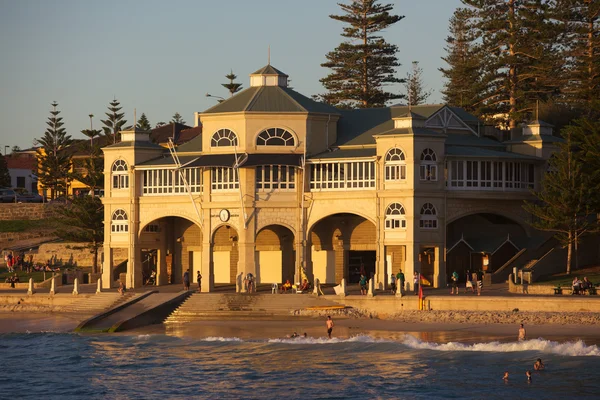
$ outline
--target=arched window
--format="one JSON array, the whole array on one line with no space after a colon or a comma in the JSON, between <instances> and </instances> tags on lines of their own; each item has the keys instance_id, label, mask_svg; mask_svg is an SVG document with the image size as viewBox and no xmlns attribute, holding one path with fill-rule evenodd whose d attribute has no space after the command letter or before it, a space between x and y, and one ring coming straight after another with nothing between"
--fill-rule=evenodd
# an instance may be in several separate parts
<instances>
[{"instance_id":1,"label":"arched window","mask_svg":"<svg viewBox=\"0 0 600 400\"><path fill-rule=\"evenodd\" d=\"M295 142L294 137L291 133L286 130L279 128L270 128L263 131L258 135L256 145L259 146L295 146Z\"/></svg>"},{"instance_id":2,"label":"arched window","mask_svg":"<svg viewBox=\"0 0 600 400\"><path fill-rule=\"evenodd\" d=\"M386 208L385 223L385 230L398 229L406 229L406 224L405 211L403 206L399 203L392 203Z\"/></svg>"},{"instance_id":3,"label":"arched window","mask_svg":"<svg viewBox=\"0 0 600 400\"><path fill-rule=\"evenodd\" d=\"M124 160L120 159L115 161L112 167L112 183L113 183L112 187L115 189L127 189L129 185L129 180L127 163Z\"/></svg>"},{"instance_id":4,"label":"arched window","mask_svg":"<svg viewBox=\"0 0 600 400\"><path fill-rule=\"evenodd\" d=\"M228 129L221 129L213 134L211 141L211 147L230 147L238 145L238 140L236 134L232 131Z\"/></svg>"},{"instance_id":5,"label":"arched window","mask_svg":"<svg viewBox=\"0 0 600 400\"><path fill-rule=\"evenodd\" d=\"M118 209L113 212L112 216L111 227L111 231L114 233L124 233L128 232L128 219L127 214L123 209Z\"/></svg>"},{"instance_id":6,"label":"arched window","mask_svg":"<svg viewBox=\"0 0 600 400\"><path fill-rule=\"evenodd\" d=\"M437 181L437 158L435 153L431 148L427 148L421 153L420 176L420 180L431 181Z\"/></svg>"},{"instance_id":7,"label":"arched window","mask_svg":"<svg viewBox=\"0 0 600 400\"><path fill-rule=\"evenodd\" d=\"M385 181L398 181L406 179L406 165L405 156L401 149L397 148L391 148L387 153L385 159Z\"/></svg>"},{"instance_id":8,"label":"arched window","mask_svg":"<svg viewBox=\"0 0 600 400\"><path fill-rule=\"evenodd\" d=\"M437 229L437 213L436 209L434 205L430 203L425 203L422 207L420 213L420 228L427 229Z\"/></svg>"}]
</instances>

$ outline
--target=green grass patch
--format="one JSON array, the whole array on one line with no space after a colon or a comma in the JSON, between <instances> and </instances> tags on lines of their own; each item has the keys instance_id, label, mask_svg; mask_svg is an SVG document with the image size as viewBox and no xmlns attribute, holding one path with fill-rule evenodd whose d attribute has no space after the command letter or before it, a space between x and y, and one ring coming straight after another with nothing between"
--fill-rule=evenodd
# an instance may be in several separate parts
<instances>
[{"instance_id":1,"label":"green grass patch","mask_svg":"<svg viewBox=\"0 0 600 400\"><path fill-rule=\"evenodd\" d=\"M53 229L57 227L57 222L53 220L47 219L43 219L39 220L20 220L0 221L0 232L24 232L33 230L46 229Z\"/></svg>"},{"instance_id":2,"label":"green grass patch","mask_svg":"<svg viewBox=\"0 0 600 400\"><path fill-rule=\"evenodd\" d=\"M600 283L600 267L589 268L576 270L569 274L558 274L541 278L541 279L535 282L535 284L551 286L556 287L558 286L563 287L571 287L573 279L577 276L581 281L585 277L595 285Z\"/></svg>"},{"instance_id":3,"label":"green grass patch","mask_svg":"<svg viewBox=\"0 0 600 400\"><path fill-rule=\"evenodd\" d=\"M44 272L34 272L29 274L24 271L16 270L17 275L21 283L27 283L31 277L37 283L44 281ZM0 282L5 283L6 278L13 275L15 273L8 273L6 269L2 269L4 270L0 274ZM46 272L46 280L53 276L51 272Z\"/></svg>"}]
</instances>

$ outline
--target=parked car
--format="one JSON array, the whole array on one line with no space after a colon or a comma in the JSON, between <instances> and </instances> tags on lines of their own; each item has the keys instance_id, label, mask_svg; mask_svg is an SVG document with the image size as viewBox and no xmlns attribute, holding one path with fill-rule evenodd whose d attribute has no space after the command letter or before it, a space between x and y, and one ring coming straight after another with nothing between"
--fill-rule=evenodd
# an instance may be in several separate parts
<instances>
[{"instance_id":1,"label":"parked car","mask_svg":"<svg viewBox=\"0 0 600 400\"><path fill-rule=\"evenodd\" d=\"M3 203L16 203L17 201L17 193L13 190L9 188L0 188L0 202Z\"/></svg>"},{"instance_id":2,"label":"parked car","mask_svg":"<svg viewBox=\"0 0 600 400\"><path fill-rule=\"evenodd\" d=\"M20 188L14 188L12 189L16 192L17 198L16 202L21 203L42 203L44 198L40 195L36 193L30 193L25 190L26 189Z\"/></svg>"}]
</instances>

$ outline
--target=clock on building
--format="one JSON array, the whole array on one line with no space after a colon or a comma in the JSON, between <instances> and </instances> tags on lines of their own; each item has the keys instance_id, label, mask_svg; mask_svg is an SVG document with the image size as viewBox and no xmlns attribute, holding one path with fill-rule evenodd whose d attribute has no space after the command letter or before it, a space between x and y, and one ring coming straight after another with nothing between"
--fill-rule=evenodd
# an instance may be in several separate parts
<instances>
[{"instance_id":1,"label":"clock on building","mask_svg":"<svg viewBox=\"0 0 600 400\"><path fill-rule=\"evenodd\" d=\"M230 216L230 214L228 210L226 209L222 209L219 213L219 217L222 222L226 222L229 220Z\"/></svg>"}]
</instances>

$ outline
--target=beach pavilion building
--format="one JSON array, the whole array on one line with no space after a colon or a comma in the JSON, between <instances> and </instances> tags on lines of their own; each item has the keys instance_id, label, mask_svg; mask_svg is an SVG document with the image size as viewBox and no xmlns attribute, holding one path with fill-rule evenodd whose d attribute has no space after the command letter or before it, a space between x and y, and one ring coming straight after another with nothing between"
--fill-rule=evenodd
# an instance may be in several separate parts
<instances>
[{"instance_id":1,"label":"beach pavilion building","mask_svg":"<svg viewBox=\"0 0 600 400\"><path fill-rule=\"evenodd\" d=\"M523 128L523 135L504 142L483 135L479 120L462 109L443 105L397 106L373 109L341 110L315 101L287 87L288 75L269 65L250 75L250 87L202 113L196 113L196 123L203 133L172 151L150 142L148 133L135 128L123 131L121 142L103 148L105 164L105 233L103 271L103 286L114 286L120 272L126 273L126 287L140 287L154 270L159 285L180 283L187 269L194 281L199 270L203 277L202 291L211 291L217 283L235 283L238 275L252 273L260 284L319 279L321 283L358 282L361 270L373 277L377 290L387 287L390 275L402 269L408 278L418 271L436 287L443 286L454 269L461 273L482 268L499 270L525 248L535 235L527 223L530 218L521 208L523 200L531 198L530 189L538 188L547 159L560 139L552 136L552 128L538 121ZM127 250L127 266L117 270L114 252Z\"/></svg>"}]
</instances>

